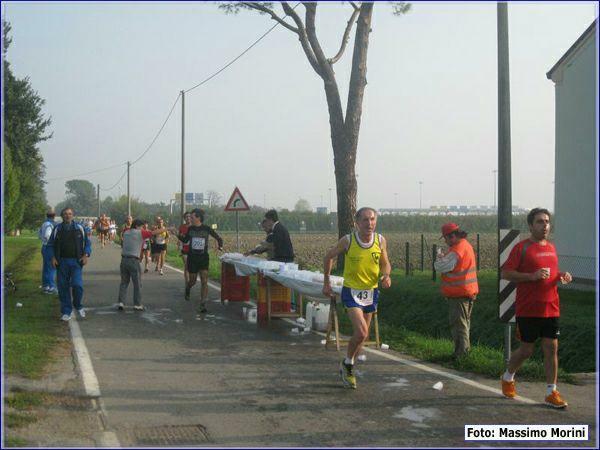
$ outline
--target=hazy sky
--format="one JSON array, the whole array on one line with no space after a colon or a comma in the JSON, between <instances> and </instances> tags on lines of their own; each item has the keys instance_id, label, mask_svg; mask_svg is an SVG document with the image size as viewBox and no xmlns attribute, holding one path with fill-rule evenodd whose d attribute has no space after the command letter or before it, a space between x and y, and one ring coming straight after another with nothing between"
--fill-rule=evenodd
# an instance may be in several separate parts
<instances>
[{"instance_id":1,"label":"hazy sky","mask_svg":"<svg viewBox=\"0 0 600 450\"><path fill-rule=\"evenodd\" d=\"M203 80L245 49L274 23L268 17L245 11L236 16L225 15L212 3L7 3L4 12L11 25L13 42L7 55L17 76L29 76L33 86L46 101L45 113L51 116L54 138L40 145L47 169L47 199L54 204L64 198L64 182L82 173L137 159L152 141L179 93ZM493 204L493 171L497 164L497 96L496 3L416 3L406 16L394 17L386 1L374 7L357 167L360 205L383 207L397 207L419 206L419 181L423 181L422 205ZM227 199L236 184L251 204L292 208L300 196L314 206L329 206L329 190L335 188L327 108L322 83L309 65L294 34L279 26L240 60L214 79L186 95L186 183L188 192L218 191ZM554 86L545 74L597 17L596 2L547 3L509 3L509 40L510 44L513 204L523 206L553 206L554 150ZM133 195L147 201L168 201L180 188L181 110L180 101L157 141L145 157L132 167ZM335 54L352 7L336 2L319 4L316 30L328 56ZM335 66L345 108L353 39L344 57ZM106 189L115 184L125 169L125 165L83 178ZM126 178L104 196L126 193Z\"/></svg>"}]
</instances>

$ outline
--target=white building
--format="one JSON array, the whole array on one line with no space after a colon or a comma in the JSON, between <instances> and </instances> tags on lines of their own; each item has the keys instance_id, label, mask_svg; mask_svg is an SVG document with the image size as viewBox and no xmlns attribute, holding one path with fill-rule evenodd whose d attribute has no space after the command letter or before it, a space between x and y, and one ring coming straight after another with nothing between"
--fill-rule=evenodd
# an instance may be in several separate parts
<instances>
[{"instance_id":1,"label":"white building","mask_svg":"<svg viewBox=\"0 0 600 450\"><path fill-rule=\"evenodd\" d=\"M597 75L596 20L580 37L550 70L546 76L555 83L555 172L554 239L559 257L560 269L571 273L578 287L594 287L597 272L596 265L597 234L596 213L596 193L597 123L596 110L597 88L598 82Z\"/></svg>"}]
</instances>

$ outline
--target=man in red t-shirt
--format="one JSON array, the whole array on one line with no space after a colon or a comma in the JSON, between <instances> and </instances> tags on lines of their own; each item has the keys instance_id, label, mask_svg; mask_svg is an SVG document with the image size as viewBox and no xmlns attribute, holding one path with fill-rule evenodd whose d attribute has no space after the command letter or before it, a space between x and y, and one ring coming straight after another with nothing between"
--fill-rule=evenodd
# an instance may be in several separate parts
<instances>
[{"instance_id":1,"label":"man in red t-shirt","mask_svg":"<svg viewBox=\"0 0 600 450\"><path fill-rule=\"evenodd\" d=\"M512 398L516 396L514 375L524 362L533 354L536 340L541 337L547 388L545 403L556 408L565 408L568 404L561 397L556 387L558 367L558 344L560 311L557 283L568 284L573 280L571 274L559 271L557 254L554 245L547 240L550 232L550 214L547 209L535 208L526 217L531 234L529 238L518 243L512 250L507 260L502 267L501 278L513 282L517 283L516 300L516 309L517 335L521 343L520 347L512 354L506 371L502 377L502 389L504 396Z\"/></svg>"},{"instance_id":2,"label":"man in red t-shirt","mask_svg":"<svg viewBox=\"0 0 600 450\"><path fill-rule=\"evenodd\" d=\"M178 241L178 246L180 247L181 257L183 261L185 286L187 288L189 281L189 273L187 267L187 258L189 251L189 243L183 243L180 241ZM179 227L178 232L179 235L186 235L189 227L191 224L191 213L187 211L184 215L184 223ZM185 300L189 300L190 298L188 294L185 295Z\"/></svg>"}]
</instances>

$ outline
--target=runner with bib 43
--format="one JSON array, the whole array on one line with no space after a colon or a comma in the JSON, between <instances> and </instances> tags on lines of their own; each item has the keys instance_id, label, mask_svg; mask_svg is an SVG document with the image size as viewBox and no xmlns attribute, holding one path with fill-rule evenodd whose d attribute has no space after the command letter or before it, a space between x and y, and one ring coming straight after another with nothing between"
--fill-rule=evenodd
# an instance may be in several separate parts
<instances>
[{"instance_id":1,"label":"runner with bib 43","mask_svg":"<svg viewBox=\"0 0 600 450\"><path fill-rule=\"evenodd\" d=\"M328 251L324 259L324 282L323 293L327 296L333 295L330 280L330 275L334 260L341 254L345 254L344 261L344 282L341 295L341 299L352 323L353 334L348 344L347 355L340 365L340 375L345 386L356 389L357 385L354 373L354 362L368 337L372 315L376 311L379 291L378 286L381 281L381 288L389 288L391 284L390 274L391 266L388 259L386 242L382 235L375 233L377 214L373 208L363 207L357 211L355 215L356 231L343 237L338 241L337 245Z\"/></svg>"}]
</instances>

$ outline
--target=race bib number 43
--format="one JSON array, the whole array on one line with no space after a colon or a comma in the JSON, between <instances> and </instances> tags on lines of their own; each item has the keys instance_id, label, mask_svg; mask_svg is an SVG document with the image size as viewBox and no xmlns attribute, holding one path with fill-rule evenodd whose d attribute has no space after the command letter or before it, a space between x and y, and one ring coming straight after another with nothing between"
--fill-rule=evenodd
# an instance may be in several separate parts
<instances>
[{"instance_id":1,"label":"race bib number 43","mask_svg":"<svg viewBox=\"0 0 600 450\"><path fill-rule=\"evenodd\" d=\"M191 247L194 251L195 250L203 251L205 246L205 238L197 237L193 237L191 241Z\"/></svg>"},{"instance_id":2,"label":"race bib number 43","mask_svg":"<svg viewBox=\"0 0 600 450\"><path fill-rule=\"evenodd\" d=\"M374 289L368 290L361 290L351 289L351 294L353 298L356 303L362 306L369 306L373 304L374 296Z\"/></svg>"}]
</instances>

